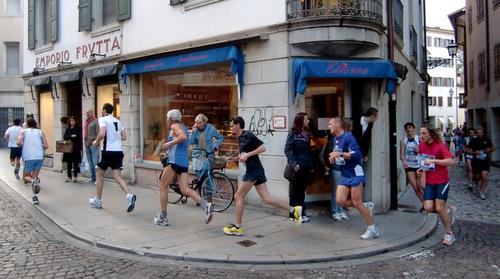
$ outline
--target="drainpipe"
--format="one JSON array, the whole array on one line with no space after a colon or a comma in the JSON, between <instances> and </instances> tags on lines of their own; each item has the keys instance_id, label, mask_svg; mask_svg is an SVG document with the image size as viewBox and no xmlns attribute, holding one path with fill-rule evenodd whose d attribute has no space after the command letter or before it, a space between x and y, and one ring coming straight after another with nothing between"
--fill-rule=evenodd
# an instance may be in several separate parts
<instances>
[{"instance_id":1,"label":"drainpipe","mask_svg":"<svg viewBox=\"0 0 500 279\"><path fill-rule=\"evenodd\" d=\"M396 94L394 91L390 96L388 103L389 123L389 142L390 150L389 148L390 164L389 168L390 170L390 210L397 210L398 206L398 202L397 198L398 194L397 173L397 132L396 128L397 122L396 123L397 116L396 109L397 111L396 102ZM386 4L388 33L388 47L387 51L388 55L388 60L394 61L394 45L393 22L393 0L387 0Z\"/></svg>"}]
</instances>

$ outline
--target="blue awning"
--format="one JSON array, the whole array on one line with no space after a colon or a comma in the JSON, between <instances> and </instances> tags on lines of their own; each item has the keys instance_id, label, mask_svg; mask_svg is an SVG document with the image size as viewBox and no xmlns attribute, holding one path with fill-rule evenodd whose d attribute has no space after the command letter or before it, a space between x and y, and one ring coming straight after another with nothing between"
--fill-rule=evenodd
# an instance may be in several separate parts
<instances>
[{"instance_id":1,"label":"blue awning","mask_svg":"<svg viewBox=\"0 0 500 279\"><path fill-rule=\"evenodd\" d=\"M243 54L239 48L235 46L226 46L226 47L190 52L183 54L168 56L157 58L144 60L125 64L121 72L120 76L123 80L128 75L142 73L171 70L175 69L195 66L221 62L231 61L231 65L230 69L231 73L236 74L241 96L242 91L244 68Z\"/></svg>"},{"instance_id":2,"label":"blue awning","mask_svg":"<svg viewBox=\"0 0 500 279\"><path fill-rule=\"evenodd\" d=\"M392 63L386 60L331 60L309 59L294 59L292 67L293 69L293 87L295 94L304 94L307 87L307 78L378 78L387 79L386 88L386 93L393 93L397 82L397 77Z\"/></svg>"}]
</instances>

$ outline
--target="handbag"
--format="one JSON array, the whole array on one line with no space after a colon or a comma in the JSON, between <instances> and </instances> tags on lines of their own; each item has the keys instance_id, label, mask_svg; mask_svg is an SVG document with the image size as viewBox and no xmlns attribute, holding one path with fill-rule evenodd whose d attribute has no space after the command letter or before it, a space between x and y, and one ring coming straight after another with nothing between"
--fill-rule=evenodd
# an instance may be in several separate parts
<instances>
[{"instance_id":1,"label":"handbag","mask_svg":"<svg viewBox=\"0 0 500 279\"><path fill-rule=\"evenodd\" d=\"M73 151L73 142L70 140L57 140L56 143L56 152L63 153L72 153Z\"/></svg>"},{"instance_id":2,"label":"handbag","mask_svg":"<svg viewBox=\"0 0 500 279\"><path fill-rule=\"evenodd\" d=\"M291 164L287 164L284 170L284 178L290 181L293 180L294 180L296 173L292 165Z\"/></svg>"}]
</instances>

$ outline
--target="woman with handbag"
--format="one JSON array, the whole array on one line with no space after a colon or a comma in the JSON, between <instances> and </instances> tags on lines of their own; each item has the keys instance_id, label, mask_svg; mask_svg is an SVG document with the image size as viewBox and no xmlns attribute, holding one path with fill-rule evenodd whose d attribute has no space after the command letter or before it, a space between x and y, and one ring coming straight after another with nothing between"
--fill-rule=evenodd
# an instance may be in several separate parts
<instances>
[{"instance_id":1,"label":"woman with handbag","mask_svg":"<svg viewBox=\"0 0 500 279\"><path fill-rule=\"evenodd\" d=\"M77 182L77 178L79 171L80 173L79 166L82 160L82 132L81 128L77 126L77 121L72 115L69 119L69 124L64 134L64 140L71 140L73 147L72 152L66 153L63 154L63 162L67 162L67 177L66 182L71 182L69 181Z\"/></svg>"},{"instance_id":2,"label":"woman with handbag","mask_svg":"<svg viewBox=\"0 0 500 279\"><path fill-rule=\"evenodd\" d=\"M294 120L292 129L287 138L284 150L288 163L288 169L293 168L294 174L290 176L288 175L290 184L289 185L289 205L293 207L298 206L302 206L302 222L308 222L309 218L305 214L304 205L305 193L313 167L310 145L309 119L306 113L302 112L296 115ZM291 214L289 218L294 218Z\"/></svg>"}]
</instances>

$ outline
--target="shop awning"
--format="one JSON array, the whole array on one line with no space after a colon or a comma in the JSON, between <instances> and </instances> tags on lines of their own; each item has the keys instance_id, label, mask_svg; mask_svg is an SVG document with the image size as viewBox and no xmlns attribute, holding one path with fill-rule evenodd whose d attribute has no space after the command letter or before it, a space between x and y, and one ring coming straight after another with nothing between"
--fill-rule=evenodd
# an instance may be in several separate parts
<instances>
[{"instance_id":1,"label":"shop awning","mask_svg":"<svg viewBox=\"0 0 500 279\"><path fill-rule=\"evenodd\" d=\"M104 65L96 67L88 68L83 70L83 77L86 78L95 78L103 76L107 76L116 74L117 70L117 65L116 63L114 64Z\"/></svg>"},{"instance_id":2,"label":"shop awning","mask_svg":"<svg viewBox=\"0 0 500 279\"><path fill-rule=\"evenodd\" d=\"M124 80L127 75L142 73L171 70L175 69L229 61L231 62L230 71L234 74L236 74L241 96L242 91L244 68L243 55L240 49L235 46L227 46L218 48L184 53L185 54L174 55L144 60L125 64L120 74L120 78Z\"/></svg>"},{"instance_id":3,"label":"shop awning","mask_svg":"<svg viewBox=\"0 0 500 279\"><path fill-rule=\"evenodd\" d=\"M70 72L59 75L56 75L52 77L52 81L55 83L63 83L73 81L80 79L80 75L81 71L79 70L71 72Z\"/></svg>"},{"instance_id":4,"label":"shop awning","mask_svg":"<svg viewBox=\"0 0 500 279\"><path fill-rule=\"evenodd\" d=\"M27 85L30 86L37 86L46 85L50 83L51 79L51 77L49 76L43 76L45 77L40 77L32 78L27 81Z\"/></svg>"},{"instance_id":5,"label":"shop awning","mask_svg":"<svg viewBox=\"0 0 500 279\"><path fill-rule=\"evenodd\" d=\"M392 93L394 92L397 80L397 76L392 63L386 60L333 60L311 59L304 59L294 59L292 67L294 80L293 81L294 90L295 94L304 94L307 87L307 78L374 78L387 79L386 88L386 93Z\"/></svg>"}]
</instances>

